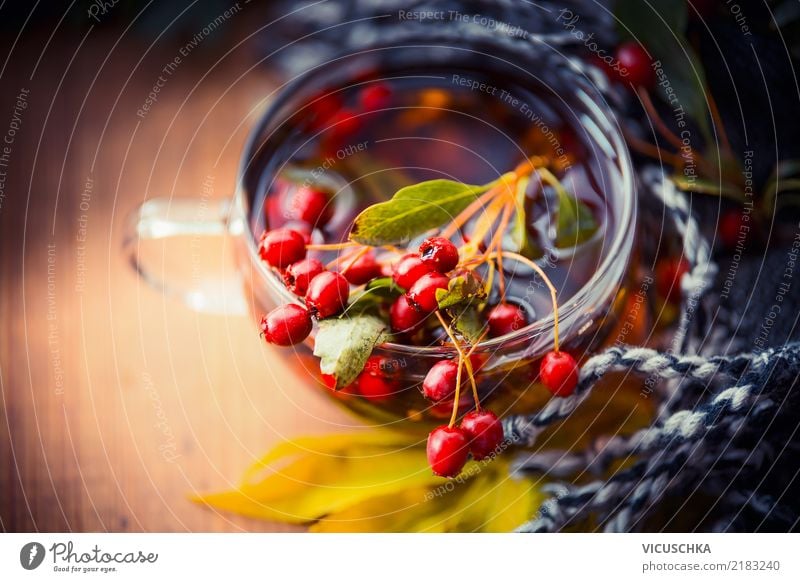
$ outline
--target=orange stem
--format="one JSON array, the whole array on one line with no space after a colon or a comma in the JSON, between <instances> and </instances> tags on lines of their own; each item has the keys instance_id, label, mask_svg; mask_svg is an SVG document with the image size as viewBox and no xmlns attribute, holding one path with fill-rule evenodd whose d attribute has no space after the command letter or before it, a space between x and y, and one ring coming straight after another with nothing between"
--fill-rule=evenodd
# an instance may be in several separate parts
<instances>
[{"instance_id":1,"label":"orange stem","mask_svg":"<svg viewBox=\"0 0 800 582\"><path fill-rule=\"evenodd\" d=\"M504 252L508 257L521 262L533 269L536 273L540 275L548 287L550 291L553 308L554 320L554 348L555 352L559 352L559 313L557 299L557 292L554 285L546 274L536 263L525 257L517 253L509 252ZM493 253L486 258L489 259L495 258L500 253Z\"/></svg>"}]
</instances>

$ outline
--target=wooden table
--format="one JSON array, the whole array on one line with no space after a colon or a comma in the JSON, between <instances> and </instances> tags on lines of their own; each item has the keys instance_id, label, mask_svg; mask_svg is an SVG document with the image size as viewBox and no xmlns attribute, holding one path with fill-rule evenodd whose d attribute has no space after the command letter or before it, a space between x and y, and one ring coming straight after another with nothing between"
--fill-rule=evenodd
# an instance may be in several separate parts
<instances>
[{"instance_id":1,"label":"wooden table","mask_svg":"<svg viewBox=\"0 0 800 582\"><path fill-rule=\"evenodd\" d=\"M242 144L274 82L247 50L219 43L194 51L169 73L149 111L136 115L181 44L151 48L140 42L95 30L83 40L75 35L48 43L47 34L23 36L0 76L0 141L14 120L17 125L9 157L0 215L0 318L4 332L0 352L0 525L4 531L202 531L283 530L287 527L213 513L186 500L190 493L231 487L247 465L284 437L335 430L353 420L286 371L282 354L262 344L255 323L246 318L198 315L147 287L134 274L120 252L122 231L128 214L146 198L198 196L208 176L213 176L213 196L226 196L231 191ZM16 96L26 89L26 106L15 119Z\"/></svg>"}]
</instances>

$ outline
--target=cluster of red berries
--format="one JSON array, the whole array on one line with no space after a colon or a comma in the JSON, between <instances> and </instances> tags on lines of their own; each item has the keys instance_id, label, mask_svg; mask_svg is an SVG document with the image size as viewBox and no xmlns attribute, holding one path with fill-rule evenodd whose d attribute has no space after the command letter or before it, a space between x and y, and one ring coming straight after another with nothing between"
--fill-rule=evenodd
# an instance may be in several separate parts
<instances>
[{"instance_id":1,"label":"cluster of red berries","mask_svg":"<svg viewBox=\"0 0 800 582\"><path fill-rule=\"evenodd\" d=\"M425 240L420 246L419 253L415 253L404 255L395 266L392 274L394 282L408 292L398 298L391 307L390 320L392 331L397 334L410 334L417 330L428 315L438 309L436 294L437 289L448 289L450 278L446 275L456 269L459 259L458 249L450 240L440 237L432 237ZM503 302L488 310L487 319L490 337L501 337L528 325L526 312L518 306Z\"/></svg>"},{"instance_id":2,"label":"cluster of red berries","mask_svg":"<svg viewBox=\"0 0 800 582\"><path fill-rule=\"evenodd\" d=\"M504 436L501 422L492 411L477 409L464 416L459 426L449 425L439 426L429 434L427 445L427 456L429 464L436 475L444 477L453 477L459 474L467 461L470 453L475 460L481 460L492 457L500 451ZM555 396L564 397L571 395L578 383L578 365L572 356L562 351L550 351L540 362L539 376L541 381ZM423 382L423 391L425 396L435 402L442 402L455 397L458 379L458 364L452 360L445 360L437 363L430 369Z\"/></svg>"},{"instance_id":3,"label":"cluster of red berries","mask_svg":"<svg viewBox=\"0 0 800 582\"><path fill-rule=\"evenodd\" d=\"M311 332L313 318L322 319L340 314L347 306L351 286L363 285L382 275L385 270L372 251L365 249L338 263L347 265L338 272L328 270L317 258L307 257L308 238L297 229L280 228L266 233L260 239L259 252L262 259L280 273L287 288L304 300L304 304L294 303L279 306L262 318L261 328L266 341L287 347L304 341ZM457 403L460 364L453 360L441 360L431 367L422 384L423 394L437 407L451 405L450 410L458 406L449 425L438 427L429 434L427 450L428 458L434 474L451 478L460 472L470 455L477 461L495 456L503 442L503 426L495 413L481 409L476 395L475 410L464 415L459 425L454 427L456 417L461 411L461 402ZM458 272L459 250L451 241L442 237L430 237L422 243L418 252L404 255L391 269L392 280L404 292L394 300L389 311L390 326L396 338L408 337L421 327L424 320L439 309L436 291L448 289L451 279ZM385 401L400 389L397 371L386 365L385 358L373 355L349 390L375 402ZM570 355L557 349L545 355L540 363L539 376L542 382L554 395L563 397L573 393L578 380L578 365ZM525 311L520 307L504 301L488 309L487 325L489 337L500 337L525 327L529 322ZM327 197L312 189L300 188L295 192L294 207L305 224L319 226L319 221L324 220ZM480 368L483 360L477 355L469 355L468 374Z\"/></svg>"}]
</instances>

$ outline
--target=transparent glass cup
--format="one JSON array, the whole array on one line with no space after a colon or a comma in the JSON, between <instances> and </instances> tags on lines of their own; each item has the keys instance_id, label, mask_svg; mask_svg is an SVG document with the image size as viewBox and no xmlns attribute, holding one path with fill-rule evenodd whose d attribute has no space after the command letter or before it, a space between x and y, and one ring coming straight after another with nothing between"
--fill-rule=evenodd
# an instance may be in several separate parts
<instances>
[{"instance_id":1,"label":"transparent glass cup","mask_svg":"<svg viewBox=\"0 0 800 582\"><path fill-rule=\"evenodd\" d=\"M271 184L293 148L286 145L297 136L292 126L307 103L316 97L360 82L366 74L396 76L408 71L429 70L443 72L453 69L491 72L492 77L536 95L536 106L563 117L575 130L600 174L610 227L603 234L600 263L579 291L560 298L560 335L563 348L580 358L609 341L609 333L619 322L635 237L636 202L631 162L619 128L590 79L578 71L556 51L541 43L531 42L527 57L484 39L467 48L419 41L370 48L331 60L284 87L254 129L243 153L234 196L227 200L150 199L135 212L124 241L132 264L148 283L183 300L193 310L260 317L279 304L303 301L286 289L280 277L259 258L258 238L265 225L260 195ZM444 346L423 347L386 342L373 350L392 371L393 394L388 398L368 398L353 390L331 391L317 373L318 363L312 353L314 332L309 339L294 349L296 369L302 383L326 392L336 401L379 424L428 427L449 417L453 403L431 404L421 394L421 380L436 361L456 356L452 348ZM554 346L554 318L548 315L511 334L481 343L476 352L481 367L477 377L481 401L499 415L534 412L552 396L536 383L539 359ZM153 273L143 250L149 242L188 236L190 243L176 246L175 262L185 262L187 252L197 257L202 243L232 254L235 266L220 273L206 272L196 260L190 274ZM470 409L472 393L466 389L458 408ZM170 247L159 247L162 253L173 253ZM349 186L333 183L329 187L343 189ZM255 330L253 341L260 341Z\"/></svg>"}]
</instances>

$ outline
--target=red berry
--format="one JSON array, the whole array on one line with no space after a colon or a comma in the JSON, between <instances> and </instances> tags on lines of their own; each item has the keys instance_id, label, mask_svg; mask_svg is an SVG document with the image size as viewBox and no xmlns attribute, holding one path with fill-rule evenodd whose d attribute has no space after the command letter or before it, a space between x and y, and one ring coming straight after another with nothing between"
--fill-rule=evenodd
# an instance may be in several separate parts
<instances>
[{"instance_id":1,"label":"red berry","mask_svg":"<svg viewBox=\"0 0 800 582\"><path fill-rule=\"evenodd\" d=\"M391 102L392 90L386 83L375 83L363 89L359 95L359 103L364 111L373 111L383 109L389 106Z\"/></svg>"},{"instance_id":2,"label":"red berry","mask_svg":"<svg viewBox=\"0 0 800 582\"><path fill-rule=\"evenodd\" d=\"M370 281L381 274L381 266L376 260L371 252L363 255L358 258L353 263L352 258L342 261L343 276L353 285L361 285Z\"/></svg>"},{"instance_id":3,"label":"red berry","mask_svg":"<svg viewBox=\"0 0 800 582\"><path fill-rule=\"evenodd\" d=\"M422 261L432 269L442 273L446 273L456 268L459 260L458 248L448 239L441 237L433 237L425 240L421 245L419 250Z\"/></svg>"},{"instance_id":4,"label":"red berry","mask_svg":"<svg viewBox=\"0 0 800 582\"><path fill-rule=\"evenodd\" d=\"M412 285L424 275L430 272L431 268L423 262L421 258L415 254L408 254L401 258L394 268L393 279L397 285L406 290L410 289Z\"/></svg>"},{"instance_id":5,"label":"red berry","mask_svg":"<svg viewBox=\"0 0 800 582\"><path fill-rule=\"evenodd\" d=\"M681 282L683 275L689 272L689 265L685 258L668 257L660 260L657 264L655 269L656 287L659 295L668 302L676 304L680 302L681 298Z\"/></svg>"},{"instance_id":6,"label":"red berry","mask_svg":"<svg viewBox=\"0 0 800 582\"><path fill-rule=\"evenodd\" d=\"M452 416L453 407L455 403L452 401L444 401L433 404L428 410L429 414L435 418L448 419ZM457 414L461 415L471 410L474 406L474 402L472 394L468 391L463 391L459 399Z\"/></svg>"},{"instance_id":7,"label":"red berry","mask_svg":"<svg viewBox=\"0 0 800 582\"><path fill-rule=\"evenodd\" d=\"M458 475L466 463L469 451L469 440L465 432L456 427L440 426L429 433L427 444L427 459L435 475L446 477L454 477Z\"/></svg>"},{"instance_id":8,"label":"red berry","mask_svg":"<svg viewBox=\"0 0 800 582\"><path fill-rule=\"evenodd\" d=\"M336 94L326 94L316 99L308 105L308 108L311 120L311 124L314 129L319 129L327 125L335 114L340 111L343 105L340 97Z\"/></svg>"},{"instance_id":9,"label":"red berry","mask_svg":"<svg viewBox=\"0 0 800 582\"><path fill-rule=\"evenodd\" d=\"M719 223L718 230L723 246L729 249L734 249L743 233L746 233L748 229L742 229L743 219L743 213L737 209L732 209L725 212L721 217Z\"/></svg>"},{"instance_id":10,"label":"red berry","mask_svg":"<svg viewBox=\"0 0 800 582\"><path fill-rule=\"evenodd\" d=\"M349 295L349 285L347 281L342 275L329 271L324 271L312 279L309 284L306 295L306 304L313 314L321 319L334 315L342 311L347 302Z\"/></svg>"},{"instance_id":11,"label":"red berry","mask_svg":"<svg viewBox=\"0 0 800 582\"><path fill-rule=\"evenodd\" d=\"M272 266L278 269L282 269L304 258L306 253L306 249L305 240L302 234L296 231L284 228L280 228L263 234L259 246L259 251L261 258Z\"/></svg>"},{"instance_id":12,"label":"red berry","mask_svg":"<svg viewBox=\"0 0 800 582\"><path fill-rule=\"evenodd\" d=\"M525 311L521 307L508 303L502 303L491 308L487 316L489 329L489 333L491 337L498 337L506 335L523 328L528 324Z\"/></svg>"},{"instance_id":13,"label":"red berry","mask_svg":"<svg viewBox=\"0 0 800 582\"><path fill-rule=\"evenodd\" d=\"M484 410L467 413L462 420L460 427L470 437L470 449L474 460L480 460L494 456L504 439L504 434L502 424L496 415L490 411Z\"/></svg>"},{"instance_id":14,"label":"red berry","mask_svg":"<svg viewBox=\"0 0 800 582\"><path fill-rule=\"evenodd\" d=\"M300 296L304 296L312 279L325 270L323 265L319 260L312 258L307 258L290 265L284 273L283 277L286 287L291 291Z\"/></svg>"},{"instance_id":15,"label":"red berry","mask_svg":"<svg viewBox=\"0 0 800 582\"><path fill-rule=\"evenodd\" d=\"M625 83L630 83L636 87L641 86L647 89L652 88L655 84L655 73L651 66L651 60L644 48L638 42L630 41L620 45L617 49L616 54L616 58L620 65L619 80Z\"/></svg>"},{"instance_id":16,"label":"red berry","mask_svg":"<svg viewBox=\"0 0 800 582\"><path fill-rule=\"evenodd\" d=\"M323 148L328 155L332 155L348 141L354 134L358 132L361 126L361 121L357 114L349 110L343 109L332 116L329 120L324 130L323 141Z\"/></svg>"},{"instance_id":17,"label":"red berry","mask_svg":"<svg viewBox=\"0 0 800 582\"><path fill-rule=\"evenodd\" d=\"M298 232L303 238L306 245L313 244L313 227L307 223L297 220L293 220L281 225L285 228Z\"/></svg>"},{"instance_id":18,"label":"red berry","mask_svg":"<svg viewBox=\"0 0 800 582\"><path fill-rule=\"evenodd\" d=\"M288 304L277 307L261 319L261 328L267 342L281 346L290 346L301 342L307 338L312 329L312 322L308 310L296 304Z\"/></svg>"},{"instance_id":19,"label":"red berry","mask_svg":"<svg viewBox=\"0 0 800 582\"><path fill-rule=\"evenodd\" d=\"M411 333L417 329L419 325L425 318L425 314L421 313L412 306L404 294L395 300L390 310L390 318L392 331L395 333Z\"/></svg>"},{"instance_id":20,"label":"red berry","mask_svg":"<svg viewBox=\"0 0 800 582\"><path fill-rule=\"evenodd\" d=\"M329 221L332 214L332 208L329 202L329 198L328 194L322 191L311 187L301 186L294 190L290 196L288 212L292 219L303 221L313 227L321 228Z\"/></svg>"},{"instance_id":21,"label":"red berry","mask_svg":"<svg viewBox=\"0 0 800 582\"><path fill-rule=\"evenodd\" d=\"M356 383L357 389L359 394L368 399L378 402L387 400L397 391L398 387L397 383L387 378L381 376L368 373L362 373L359 377Z\"/></svg>"},{"instance_id":22,"label":"red berry","mask_svg":"<svg viewBox=\"0 0 800 582\"><path fill-rule=\"evenodd\" d=\"M432 367L428 372L423 382L423 392L425 397L436 402L443 401L452 397L456 389L458 370L458 363L453 360L444 360L436 363Z\"/></svg>"},{"instance_id":23,"label":"red berry","mask_svg":"<svg viewBox=\"0 0 800 582\"><path fill-rule=\"evenodd\" d=\"M550 392L556 396L565 397L571 395L577 385L579 376L579 371L578 366L574 358L568 353L561 351L551 351L544 356L540 364L540 378Z\"/></svg>"},{"instance_id":24,"label":"red berry","mask_svg":"<svg viewBox=\"0 0 800 582\"><path fill-rule=\"evenodd\" d=\"M448 289L449 277L436 272L432 272L422 276L411 288L407 294L410 303L416 308L424 313L430 313L434 311L438 308L438 303L436 299L436 289Z\"/></svg>"}]
</instances>

